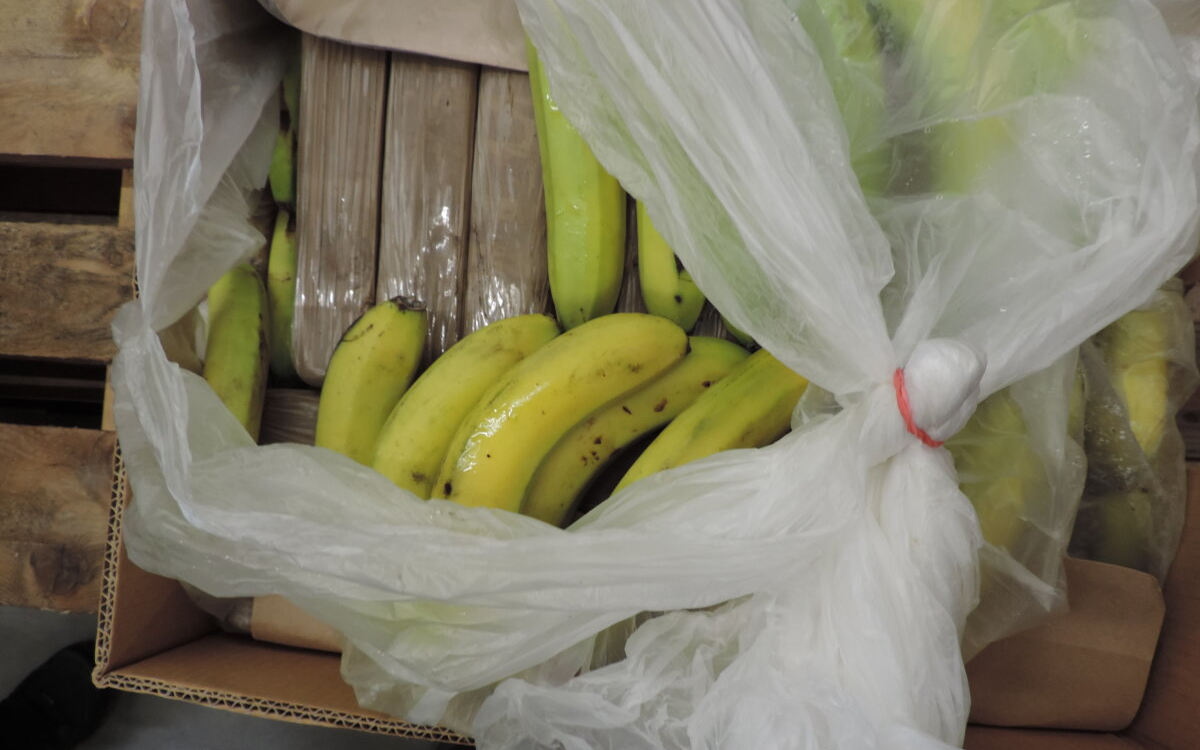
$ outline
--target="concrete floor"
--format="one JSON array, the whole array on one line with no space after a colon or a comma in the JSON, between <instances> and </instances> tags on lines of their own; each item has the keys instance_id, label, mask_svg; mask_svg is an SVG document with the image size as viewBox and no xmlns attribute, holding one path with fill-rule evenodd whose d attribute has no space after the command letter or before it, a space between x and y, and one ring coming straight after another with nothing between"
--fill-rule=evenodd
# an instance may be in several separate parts
<instances>
[{"instance_id":1,"label":"concrete floor","mask_svg":"<svg viewBox=\"0 0 1200 750\"><path fill-rule=\"evenodd\" d=\"M246 716L157 697L118 692L106 721L93 736L77 747L81 750L255 750L274 748L293 750L312 750L332 748L357 750L435 750L437 743L391 738L348 730L311 727ZM7 697L26 675L62 647L94 637L95 617L87 615L67 615L13 607L0 607L0 698Z\"/></svg>"}]
</instances>

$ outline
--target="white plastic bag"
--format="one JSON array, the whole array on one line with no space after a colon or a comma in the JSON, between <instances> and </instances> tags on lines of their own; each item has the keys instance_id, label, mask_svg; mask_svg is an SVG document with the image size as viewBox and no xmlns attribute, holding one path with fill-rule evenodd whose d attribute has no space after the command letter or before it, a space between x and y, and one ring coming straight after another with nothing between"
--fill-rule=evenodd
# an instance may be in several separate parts
<instances>
[{"instance_id":1,"label":"white plastic bag","mask_svg":"<svg viewBox=\"0 0 1200 750\"><path fill-rule=\"evenodd\" d=\"M1024 15L996 19L992 42L969 47L976 85L913 90L889 105L877 126L845 131L837 102L850 91L878 113L886 96L869 75L839 75L812 40L830 32L808 2L521 0L522 19L548 67L555 97L612 173L641 201L711 301L773 354L835 396L841 410L795 419L793 432L767 449L725 452L637 482L564 531L515 514L417 499L354 461L321 449L292 445L255 446L201 378L168 363L154 333L194 305L244 248L184 243L203 211L236 183L215 184L250 135L281 72L282 59L243 6L165 0L147 5L137 152L139 300L123 309L116 323L115 410L134 500L126 516L125 545L134 563L223 597L282 593L347 636L343 673L365 706L470 731L484 748L940 747L961 742L969 704L962 655L965 623L977 600L980 561L999 577L1014 606L965 635L969 651L1003 631L1004 619L1053 605L1059 564L1052 543L1039 571L981 542L975 513L960 491L950 454L915 439L899 412L894 373L902 367L914 424L935 442L957 432L981 398L1035 373L1060 392L1069 386L1071 353L1085 338L1143 300L1192 255L1197 221L1197 86L1154 6L1141 2L1022 3ZM958 195L907 190L903 168L868 206L850 167L853 158L994 112L1018 145ZM1052 89L997 97L987 73L1020 68L1026 43L1046 28L1089 46ZM941 9L976 5L943 0L921 21L937 35ZM1038 429L1066 431L1063 408L1040 417Z\"/></svg>"}]
</instances>

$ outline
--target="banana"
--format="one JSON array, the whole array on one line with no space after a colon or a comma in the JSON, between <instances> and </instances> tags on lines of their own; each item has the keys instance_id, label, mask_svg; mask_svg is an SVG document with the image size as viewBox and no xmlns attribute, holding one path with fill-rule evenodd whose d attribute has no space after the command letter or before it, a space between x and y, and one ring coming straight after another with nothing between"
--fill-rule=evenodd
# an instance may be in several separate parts
<instances>
[{"instance_id":1,"label":"banana","mask_svg":"<svg viewBox=\"0 0 1200 750\"><path fill-rule=\"evenodd\" d=\"M277 213L267 266L267 289L270 307L271 332L270 341L270 370L281 380L295 380L297 376L292 361L291 345L295 295L297 258L294 221L286 210L280 209Z\"/></svg>"},{"instance_id":2,"label":"banana","mask_svg":"<svg viewBox=\"0 0 1200 750\"><path fill-rule=\"evenodd\" d=\"M374 453L373 467L401 487L423 498L428 497L458 427L486 390L521 360L559 334L558 325L548 316L531 314L501 320L479 329L460 340L430 365L398 402L382 428Z\"/></svg>"},{"instance_id":3,"label":"banana","mask_svg":"<svg viewBox=\"0 0 1200 750\"><path fill-rule=\"evenodd\" d=\"M655 229L643 204L638 201L636 221L637 232L638 274L643 301L649 313L668 318L687 331L691 331L695 326L705 302L705 298L687 272L679 263L673 252L659 232Z\"/></svg>"},{"instance_id":4,"label":"banana","mask_svg":"<svg viewBox=\"0 0 1200 750\"><path fill-rule=\"evenodd\" d=\"M756 348L757 344L751 336L731 323L722 315L721 320L725 328L727 333L743 346L750 349Z\"/></svg>"},{"instance_id":5,"label":"banana","mask_svg":"<svg viewBox=\"0 0 1200 750\"><path fill-rule=\"evenodd\" d=\"M1140 489L1132 491L1107 493L1094 498L1096 518L1095 537L1092 542L1089 557L1095 560L1146 571L1150 570L1150 560L1154 551L1155 512L1154 507L1159 501L1150 490Z\"/></svg>"},{"instance_id":6,"label":"banana","mask_svg":"<svg viewBox=\"0 0 1200 750\"><path fill-rule=\"evenodd\" d=\"M1007 390L1000 390L981 402L967 424L945 444L954 460L961 489L974 506L984 539L991 544L1011 551L1025 528L1028 502L1052 496L1045 467L1031 445L1027 425L1018 405Z\"/></svg>"},{"instance_id":7,"label":"banana","mask_svg":"<svg viewBox=\"0 0 1200 750\"><path fill-rule=\"evenodd\" d=\"M267 294L261 278L249 263L243 263L226 272L208 291L208 329L203 376L227 407L241 423L256 442L259 436L268 372L268 309Z\"/></svg>"},{"instance_id":8,"label":"banana","mask_svg":"<svg viewBox=\"0 0 1200 750\"><path fill-rule=\"evenodd\" d=\"M891 177L892 151L890 144L881 138L887 119L885 100L884 57L875 22L872 0L818 0L814 3L794 4L801 23L809 33L821 58L850 141L852 166L864 193L870 195L884 192ZM814 12L822 15L820 21L813 17Z\"/></svg>"},{"instance_id":9,"label":"banana","mask_svg":"<svg viewBox=\"0 0 1200 750\"><path fill-rule=\"evenodd\" d=\"M427 313L403 298L393 298L369 309L347 330L333 352L321 391L315 434L315 445L337 451L365 465L371 465L377 438L388 416L413 379L421 359L427 330Z\"/></svg>"},{"instance_id":10,"label":"banana","mask_svg":"<svg viewBox=\"0 0 1200 750\"><path fill-rule=\"evenodd\" d=\"M467 504L518 511L536 468L561 438L594 411L650 381L683 358L688 346L687 336L678 326L660 317L646 314L621 313L601 316L564 333L517 364L485 394L457 429L434 487L434 495Z\"/></svg>"},{"instance_id":11,"label":"banana","mask_svg":"<svg viewBox=\"0 0 1200 750\"><path fill-rule=\"evenodd\" d=\"M1173 393L1179 375L1175 358L1181 347L1190 346L1191 333L1175 321L1187 318L1180 292L1169 287L1155 293L1148 304L1125 315L1094 336L1089 345L1094 345L1089 374L1093 379L1085 424L1089 465L1088 482L1080 513L1082 531L1076 536L1089 545L1086 553L1093 559L1154 572L1165 543L1165 509L1179 500L1164 477L1168 466L1178 466L1162 448L1169 434L1177 445Z\"/></svg>"},{"instance_id":12,"label":"banana","mask_svg":"<svg viewBox=\"0 0 1200 750\"><path fill-rule=\"evenodd\" d=\"M586 143L557 107L549 92L547 76L533 47L528 45L530 79L542 166L547 220L547 258L550 290L560 324L569 329L614 310L619 296L623 272L626 223L625 194L619 183L600 165Z\"/></svg>"},{"instance_id":13,"label":"banana","mask_svg":"<svg viewBox=\"0 0 1200 750\"><path fill-rule=\"evenodd\" d=\"M694 336L689 339L690 351L680 362L654 380L594 413L578 424L557 443L539 466L530 483L520 511L553 525L561 525L590 481L605 465L612 456L640 437L668 423L749 355L736 344L720 339Z\"/></svg>"},{"instance_id":14,"label":"banana","mask_svg":"<svg viewBox=\"0 0 1200 750\"><path fill-rule=\"evenodd\" d=\"M1165 430L1171 421L1169 357L1174 347L1170 311L1164 308L1163 300L1156 298L1153 305L1127 313L1098 334L1096 340L1100 347L1114 388L1126 407L1130 426L1137 443L1146 455L1152 457L1157 454Z\"/></svg>"},{"instance_id":15,"label":"banana","mask_svg":"<svg viewBox=\"0 0 1200 750\"><path fill-rule=\"evenodd\" d=\"M1057 91L1077 68L1080 61L1095 50L1078 3L1045 4L1043 0L1007 0L1001 4L983 0L874 0L888 38L899 40L911 62L905 66L918 75L912 84L920 91L924 117L952 118L931 127L928 158L932 188L945 192L964 192L1015 147L1016 135L1008 118L982 114L1001 110L1023 96Z\"/></svg>"},{"instance_id":16,"label":"banana","mask_svg":"<svg viewBox=\"0 0 1200 750\"><path fill-rule=\"evenodd\" d=\"M726 450L764 446L776 440L788 431L793 410L808 384L807 380L790 370L765 350L759 350L734 367L726 377L709 389L672 421L646 449L617 485L617 491L644 477Z\"/></svg>"},{"instance_id":17,"label":"banana","mask_svg":"<svg viewBox=\"0 0 1200 750\"><path fill-rule=\"evenodd\" d=\"M284 77L282 85L284 109L281 113L281 126L277 136L268 175L272 195L277 204L285 206L293 206L295 202L295 176L296 132L295 125L299 118L299 55L296 54Z\"/></svg>"}]
</instances>

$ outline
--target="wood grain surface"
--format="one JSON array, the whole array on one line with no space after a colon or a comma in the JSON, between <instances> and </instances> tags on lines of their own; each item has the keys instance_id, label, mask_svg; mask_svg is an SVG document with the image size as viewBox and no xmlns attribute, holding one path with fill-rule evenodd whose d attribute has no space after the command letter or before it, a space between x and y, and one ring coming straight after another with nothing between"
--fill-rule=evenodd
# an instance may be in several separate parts
<instances>
[{"instance_id":1,"label":"wood grain surface","mask_svg":"<svg viewBox=\"0 0 1200 750\"><path fill-rule=\"evenodd\" d=\"M528 74L485 68L480 78L472 184L471 221L464 317L464 335L497 320L522 314L546 312L551 308L546 263L546 225L541 168Z\"/></svg>"},{"instance_id":2,"label":"wood grain surface","mask_svg":"<svg viewBox=\"0 0 1200 750\"><path fill-rule=\"evenodd\" d=\"M129 164L132 160L141 36L142 0L0 0L0 123L0 156L40 159L70 158Z\"/></svg>"},{"instance_id":3,"label":"wood grain surface","mask_svg":"<svg viewBox=\"0 0 1200 750\"><path fill-rule=\"evenodd\" d=\"M0 604L83 612L96 610L112 486L112 473L116 434L97 430L0 424Z\"/></svg>"},{"instance_id":4,"label":"wood grain surface","mask_svg":"<svg viewBox=\"0 0 1200 750\"><path fill-rule=\"evenodd\" d=\"M297 285L293 331L293 362L300 377L313 386L321 385L333 349L347 328L374 301L382 145L388 55L385 51L355 47L306 35L302 39L301 99L298 138L297 234Z\"/></svg>"},{"instance_id":5,"label":"wood grain surface","mask_svg":"<svg viewBox=\"0 0 1200 750\"><path fill-rule=\"evenodd\" d=\"M107 362L115 352L110 325L117 308L133 296L134 256L132 230L111 226L71 225L13 222L0 222L0 355L38 357L91 362Z\"/></svg>"},{"instance_id":6,"label":"wood grain surface","mask_svg":"<svg viewBox=\"0 0 1200 750\"><path fill-rule=\"evenodd\" d=\"M396 52L392 54L385 135L379 256L376 295L379 300L402 296L418 301L429 312L425 354L426 362L434 359L458 340L461 329L462 298L465 281L471 171L479 66Z\"/></svg>"},{"instance_id":7,"label":"wood grain surface","mask_svg":"<svg viewBox=\"0 0 1200 750\"><path fill-rule=\"evenodd\" d=\"M314 390L299 388L268 388L266 392L259 442L264 445L274 443L291 442L309 445L314 444L317 413L321 394Z\"/></svg>"}]
</instances>

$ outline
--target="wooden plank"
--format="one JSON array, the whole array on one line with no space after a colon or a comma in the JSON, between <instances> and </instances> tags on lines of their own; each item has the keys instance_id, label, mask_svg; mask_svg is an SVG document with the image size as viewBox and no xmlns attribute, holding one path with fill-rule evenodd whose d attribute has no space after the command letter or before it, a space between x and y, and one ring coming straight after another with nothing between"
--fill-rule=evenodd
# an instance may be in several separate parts
<instances>
[{"instance_id":1,"label":"wooden plank","mask_svg":"<svg viewBox=\"0 0 1200 750\"><path fill-rule=\"evenodd\" d=\"M134 186L132 169L122 170L118 207L118 227L134 229Z\"/></svg>"},{"instance_id":2,"label":"wooden plank","mask_svg":"<svg viewBox=\"0 0 1200 750\"><path fill-rule=\"evenodd\" d=\"M461 328L462 296L465 284L470 182L479 68L473 65L396 52L392 54L385 135L379 256L376 299L404 296L422 304L429 313L425 359L430 362L458 340Z\"/></svg>"},{"instance_id":3,"label":"wooden plank","mask_svg":"<svg viewBox=\"0 0 1200 750\"><path fill-rule=\"evenodd\" d=\"M0 107L0 156L27 157L68 157L98 161L128 163L132 160L140 51L142 0L0 0Z\"/></svg>"},{"instance_id":4,"label":"wooden plank","mask_svg":"<svg viewBox=\"0 0 1200 750\"><path fill-rule=\"evenodd\" d=\"M77 361L108 362L115 352L109 325L117 308L132 297L134 268L133 231L116 227L76 225L63 226L34 223L0 223L0 355L54 358Z\"/></svg>"},{"instance_id":5,"label":"wooden plank","mask_svg":"<svg viewBox=\"0 0 1200 750\"><path fill-rule=\"evenodd\" d=\"M550 306L546 259L546 225L541 168L528 74L485 68L480 77L471 198L471 222L464 317L464 335L497 320L522 314L547 312Z\"/></svg>"},{"instance_id":6,"label":"wooden plank","mask_svg":"<svg viewBox=\"0 0 1200 750\"><path fill-rule=\"evenodd\" d=\"M96 611L111 495L115 433L96 430L0 424L0 604L84 612Z\"/></svg>"},{"instance_id":7,"label":"wooden plank","mask_svg":"<svg viewBox=\"0 0 1200 750\"><path fill-rule=\"evenodd\" d=\"M374 301L382 144L388 56L385 51L350 46L304 34L302 42L301 94L298 139L297 233L297 288L293 329L293 359L298 375L311 385L320 386L334 347L354 320Z\"/></svg>"}]
</instances>

